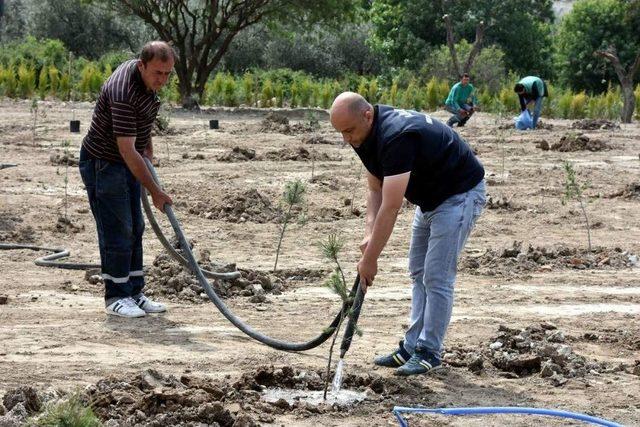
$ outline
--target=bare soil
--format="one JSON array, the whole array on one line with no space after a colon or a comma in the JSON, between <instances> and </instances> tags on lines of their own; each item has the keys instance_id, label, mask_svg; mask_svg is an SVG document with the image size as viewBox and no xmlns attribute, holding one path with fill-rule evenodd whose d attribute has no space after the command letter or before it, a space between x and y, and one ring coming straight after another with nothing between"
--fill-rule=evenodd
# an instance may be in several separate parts
<instances>
[{"instance_id":1,"label":"bare soil","mask_svg":"<svg viewBox=\"0 0 640 427\"><path fill-rule=\"evenodd\" d=\"M66 393L78 390L107 426L295 425L361 426L398 425L390 410L395 406L531 406L582 412L630 425L640 425L640 213L637 187L640 182L639 124L600 125L583 129L589 141L606 141L606 150L538 150L536 141L556 141L573 132L573 121L544 119L545 127L522 133L484 113L478 113L460 132L476 150L485 167L490 200L462 255L456 287L456 301L444 351L445 368L434 374L406 379L371 364L374 356L394 350L407 324L412 287L406 270L413 207L406 204L380 261L376 283L367 294L359 325L365 335L356 338L346 359L344 388L365 397L357 402L312 404L301 399L268 401L265 393L276 388L317 394L324 385L329 343L302 354L279 352L245 337L206 301L193 277L169 258L149 227L143 244L149 294L168 305L168 313L134 320L107 317L103 310L102 285L94 272L41 268L32 261L43 254L28 250L0 251L0 424L18 423ZM341 260L349 282L353 280L364 223L366 180L358 158L329 125L326 111L313 111L320 124L310 124L310 110L269 110L219 108L193 112L173 110L169 128L154 137L157 171L175 203L175 210L200 262L210 269L240 268L243 277L230 283L213 283L227 305L256 329L282 339L301 341L315 337L330 322L341 303L323 284L334 266L323 259L318 243L331 233L339 233L345 242ZM42 102L46 117L39 121L34 143L29 118L30 102L0 100L0 162L19 165L0 171L0 241L68 247L74 262L98 262L99 256L95 227L76 166L69 166L67 214L65 218L65 167L73 164L92 115L92 103ZM285 183L296 178L307 182L305 223L294 223L287 229L277 272L272 273L282 212L281 199ZM450 418L439 415L410 415L410 426L567 425L563 420L522 416ZM564 184L563 160L574 162L578 181L589 184L585 191L595 250L588 252L586 231L579 205L563 202ZM74 110L81 122L82 134L67 133ZM220 129L208 130L208 119L219 119ZM170 224L158 213L162 228L170 235ZM313 160L300 155L302 148L317 155ZM70 140L69 156L64 158L64 140ZM433 115L444 120L449 115L441 110ZM226 159L228 153L249 158Z\"/></svg>"}]
</instances>

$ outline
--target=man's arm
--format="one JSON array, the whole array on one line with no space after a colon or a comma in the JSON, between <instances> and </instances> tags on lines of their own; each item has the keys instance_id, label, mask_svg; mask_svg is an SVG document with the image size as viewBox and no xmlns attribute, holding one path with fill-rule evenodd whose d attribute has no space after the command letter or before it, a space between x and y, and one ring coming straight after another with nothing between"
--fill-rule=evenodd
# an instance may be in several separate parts
<instances>
[{"instance_id":1,"label":"man's arm","mask_svg":"<svg viewBox=\"0 0 640 427\"><path fill-rule=\"evenodd\" d=\"M368 190L366 208L366 220L364 237L360 245L361 252L364 253L373 231L375 221L382 202L382 182L368 171L367 172L367 176Z\"/></svg>"},{"instance_id":2,"label":"man's arm","mask_svg":"<svg viewBox=\"0 0 640 427\"><path fill-rule=\"evenodd\" d=\"M524 96L519 94L519 100L521 108L521 111L524 111L526 108L526 104Z\"/></svg>"},{"instance_id":3,"label":"man's arm","mask_svg":"<svg viewBox=\"0 0 640 427\"><path fill-rule=\"evenodd\" d=\"M371 285L377 273L377 260L386 244L393 230L398 213L401 207L410 176L410 172L385 177L382 187L380 208L377 213L370 238L361 260L358 264L358 270L360 277L362 290L366 291L367 287Z\"/></svg>"},{"instance_id":4,"label":"man's arm","mask_svg":"<svg viewBox=\"0 0 640 427\"><path fill-rule=\"evenodd\" d=\"M116 138L119 151L129 169L132 173L151 194L154 204L160 211L164 212L164 207L165 203L172 204L172 200L154 181L141 155L135 149L135 137L118 137Z\"/></svg>"}]
</instances>

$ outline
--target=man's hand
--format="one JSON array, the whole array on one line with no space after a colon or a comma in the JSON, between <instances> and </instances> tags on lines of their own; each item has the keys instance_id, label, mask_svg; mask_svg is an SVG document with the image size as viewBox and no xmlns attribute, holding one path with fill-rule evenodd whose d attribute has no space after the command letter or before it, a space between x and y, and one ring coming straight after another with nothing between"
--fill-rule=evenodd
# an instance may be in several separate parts
<instances>
[{"instance_id":1,"label":"man's hand","mask_svg":"<svg viewBox=\"0 0 640 427\"><path fill-rule=\"evenodd\" d=\"M373 285L373 282L377 273L377 259L370 260L364 256L359 262L357 266L358 273L360 278L360 286L363 292L366 293L368 287Z\"/></svg>"},{"instance_id":2,"label":"man's hand","mask_svg":"<svg viewBox=\"0 0 640 427\"><path fill-rule=\"evenodd\" d=\"M154 206L159 210L164 213L164 205L167 204L171 205L173 204L172 200L169 195L163 192L164 191L160 191L153 194L151 194Z\"/></svg>"}]
</instances>

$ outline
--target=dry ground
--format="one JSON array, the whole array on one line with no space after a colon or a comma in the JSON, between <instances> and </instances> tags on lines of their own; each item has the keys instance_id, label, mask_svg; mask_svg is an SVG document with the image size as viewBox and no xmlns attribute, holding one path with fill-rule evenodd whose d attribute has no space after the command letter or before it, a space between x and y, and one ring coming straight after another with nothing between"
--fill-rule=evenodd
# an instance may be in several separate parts
<instances>
[{"instance_id":1,"label":"dry ground","mask_svg":"<svg viewBox=\"0 0 640 427\"><path fill-rule=\"evenodd\" d=\"M265 425L396 425L390 409L393 405L460 406L534 406L581 412L640 426L640 272L633 254L640 254L640 195L633 189L640 181L640 127L636 123L616 129L583 131L587 138L603 140L606 150L565 152L537 148L575 135L571 121L543 119L547 128L525 133L505 128L508 120L479 112L461 132L485 163L490 201L466 247L456 287L456 303L446 343L448 368L436 375L401 381L371 363L373 356L394 349L407 321L411 290L405 267L413 208L402 209L393 235L380 260L377 281L368 294L360 321L364 336L356 339L347 358L346 373L355 376L345 386L367 393L367 399L359 404L315 410L304 405L276 409L250 393L207 400L220 401L241 426L242 414ZM285 183L293 179L311 180L312 162L302 156L279 162L302 147L322 160L314 163L314 181L307 184L308 224L292 226L285 237L280 263L281 269L328 269L316 244L334 231L346 239L342 262L352 280L364 219L344 203L355 194L354 208L364 212L365 179L352 149L341 145L324 112L315 111L321 128L307 132L308 110L284 111L293 129L264 126L264 111L218 109L196 114L174 110L169 133L154 137L159 174L174 200L177 214L197 251L209 250L211 260L266 272L274 263L278 224L263 213L276 208ZM150 281L149 288L170 306L168 314L135 320L113 319L104 314L100 285L88 283L83 272L36 267L32 250L0 251L0 296L9 297L0 308L0 396L20 385L32 385L42 392L52 387L67 390L87 386L111 376L130 380L151 367L162 376L185 374L224 389L245 374L257 379L261 369L292 367L296 373L321 371L327 363L328 345L300 354L278 352L246 338L191 288L190 299ZM95 262L99 257L94 225L77 167L69 167L68 216L72 226L57 228L58 218L64 215L64 165L54 158L68 139L75 157L90 121L92 104L73 105L82 125L82 134L68 133L73 106L56 102L41 102L35 143L32 136L29 102L0 102L0 163L17 163L17 167L0 171L0 242L20 242L69 247L74 261ZM238 294L226 301L247 322L276 337L298 341L317 335L338 307L338 298L322 286L326 274L306 280L281 279L282 291L259 302ZM550 358L527 360L529 369L499 362L509 356L488 346L499 340L499 325L521 330L532 325L545 345L562 346L578 361L579 370L565 360L563 370L547 378L538 371ZM586 233L579 206L573 201L561 204L564 184L563 159L573 161L580 181L590 183L585 192L596 254L586 253ZM449 418L412 415L412 425L536 425L542 421L532 417ZM218 213L248 190L256 190L263 206L232 216ZM163 250L148 226L145 241L145 262L149 267ZM255 150L256 161L218 161L237 147ZM208 118L220 119L219 130L208 130ZM330 144L308 144L309 136L324 138ZM109 425L128 425L135 417L124 422L125 402L120 419ZM568 425L545 418L544 425ZM522 242L520 249L509 253L515 242ZM440 119L448 117L441 111L433 114ZM285 386L285 381L261 384Z\"/></svg>"}]
</instances>

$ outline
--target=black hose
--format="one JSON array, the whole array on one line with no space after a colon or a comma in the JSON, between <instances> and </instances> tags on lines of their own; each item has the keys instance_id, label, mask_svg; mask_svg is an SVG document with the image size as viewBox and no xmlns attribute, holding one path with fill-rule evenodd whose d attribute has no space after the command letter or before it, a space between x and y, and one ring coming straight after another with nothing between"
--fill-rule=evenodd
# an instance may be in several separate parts
<instances>
[{"instance_id":1,"label":"black hose","mask_svg":"<svg viewBox=\"0 0 640 427\"><path fill-rule=\"evenodd\" d=\"M190 268L189 263L184 257L180 255L167 239L163 233L157 221L156 220L149 202L147 192L143 190L142 204L148 220L158 239L166 250L170 253L170 255L184 267ZM202 269L204 276L226 280L234 279L240 276L240 272L236 271L232 272L213 272L208 270ZM154 178L157 182L157 177L155 174Z\"/></svg>"},{"instance_id":2,"label":"black hose","mask_svg":"<svg viewBox=\"0 0 640 427\"><path fill-rule=\"evenodd\" d=\"M353 336L356 329L356 325L360 314L364 298L364 293L360 286L359 276L358 275L354 284L354 289L357 288L356 295L352 305L350 313L348 315L349 319L342 341L340 348L340 358L344 358L351 345Z\"/></svg>"},{"instance_id":3,"label":"black hose","mask_svg":"<svg viewBox=\"0 0 640 427\"><path fill-rule=\"evenodd\" d=\"M292 351L305 351L316 347L320 345L330 338L336 330L341 318L346 314L350 306L349 302L344 302L341 309L329 326L319 335L307 342L293 343L273 338L266 335L254 329L236 316L224 303L215 292L207 280L202 270L198 265L178 222L174 213L171 205L165 204L164 211L168 218L183 249L190 268L205 291L211 301L218 309L230 322L244 333L254 339L268 346L279 350ZM157 184L162 187L155 170L149 160L145 158L147 166ZM352 295L356 292L357 282L352 290Z\"/></svg>"},{"instance_id":4,"label":"black hose","mask_svg":"<svg viewBox=\"0 0 640 427\"><path fill-rule=\"evenodd\" d=\"M24 244L0 243L0 249L19 249L42 250L51 251L55 253L38 258L34 261L37 266L77 270L86 270L96 268L100 268L101 264L75 263L70 263L54 262L54 260L66 257L68 257L70 253L67 249L60 247L48 247Z\"/></svg>"}]
</instances>

